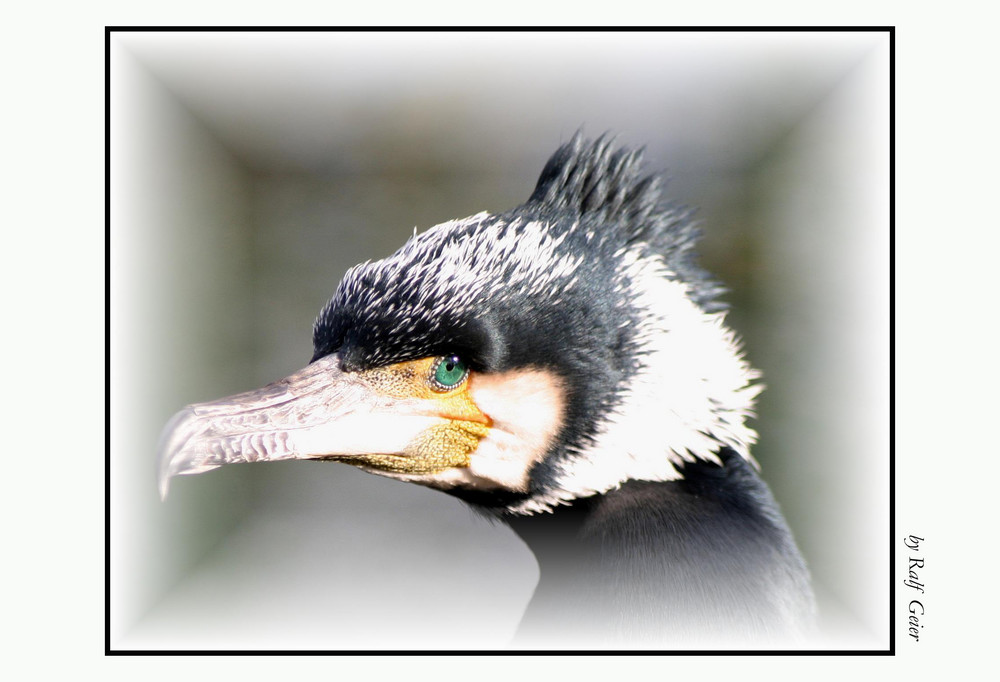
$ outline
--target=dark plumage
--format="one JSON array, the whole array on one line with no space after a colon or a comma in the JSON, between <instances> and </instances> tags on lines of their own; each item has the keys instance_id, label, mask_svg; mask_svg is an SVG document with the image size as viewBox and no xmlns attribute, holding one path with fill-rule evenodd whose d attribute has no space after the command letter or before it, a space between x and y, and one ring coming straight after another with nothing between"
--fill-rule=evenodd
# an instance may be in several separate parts
<instances>
[{"instance_id":1,"label":"dark plumage","mask_svg":"<svg viewBox=\"0 0 1000 682\"><path fill-rule=\"evenodd\" d=\"M541 641L554 646L573 646L579 642L622 646L670 643L674 646L715 646L774 645L794 643L811 631L814 609L807 571L769 489L743 458L725 449L720 454L722 465L698 461L682 466L683 479L669 482L630 481L604 495L581 499L568 507L557 507L551 514L512 518L507 521L538 557L541 575L535 594L522 622L518 641L527 645Z\"/></svg>"},{"instance_id":2,"label":"dark plumage","mask_svg":"<svg viewBox=\"0 0 1000 682\"><path fill-rule=\"evenodd\" d=\"M697 233L688 211L661 204L659 179L642 174L641 152L615 148L606 137L590 144L578 134L551 157L527 203L499 215L482 214L438 226L412 239L389 258L352 267L314 324L314 362L301 372L259 391L187 409L174 418L161 447L163 490L171 475L204 471L231 462L295 458L338 459L371 472L440 489L513 527L537 556L542 575L518 642L525 645L609 646L771 643L808 631L814 608L806 570L778 508L748 453L756 435L745 423L760 387L721 316L720 289L693 261Z\"/></svg>"},{"instance_id":3,"label":"dark plumage","mask_svg":"<svg viewBox=\"0 0 1000 682\"><path fill-rule=\"evenodd\" d=\"M658 175L643 175L642 150L615 148L607 135L590 144L578 133L549 159L529 200L514 212L538 211L541 217L560 219L571 217L586 221L606 231L611 225L622 232L627 244L639 246L662 257L672 272L693 286L693 298L705 311L720 310L726 307L714 299L725 290L696 265L694 248L701 234L693 222L691 210L661 203L662 181Z\"/></svg>"}]
</instances>

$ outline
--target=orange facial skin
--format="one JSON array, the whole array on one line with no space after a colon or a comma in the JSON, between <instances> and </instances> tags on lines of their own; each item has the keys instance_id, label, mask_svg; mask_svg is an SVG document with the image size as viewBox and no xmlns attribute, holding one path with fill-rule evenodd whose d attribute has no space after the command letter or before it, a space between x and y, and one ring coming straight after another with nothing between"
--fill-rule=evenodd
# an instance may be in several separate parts
<instances>
[{"instance_id":1,"label":"orange facial skin","mask_svg":"<svg viewBox=\"0 0 1000 682\"><path fill-rule=\"evenodd\" d=\"M488 435L492 420L477 407L468 390L476 378L471 372L456 386L444 391L433 382L433 375L439 358L431 357L397 364L362 372L361 377L375 392L397 401L404 400L411 404L415 414L440 417L442 422L419 432L401 454L375 454L344 458L340 461L384 471L408 474L431 474L451 468L469 467L471 454L476 450L481 439Z\"/></svg>"}]
</instances>

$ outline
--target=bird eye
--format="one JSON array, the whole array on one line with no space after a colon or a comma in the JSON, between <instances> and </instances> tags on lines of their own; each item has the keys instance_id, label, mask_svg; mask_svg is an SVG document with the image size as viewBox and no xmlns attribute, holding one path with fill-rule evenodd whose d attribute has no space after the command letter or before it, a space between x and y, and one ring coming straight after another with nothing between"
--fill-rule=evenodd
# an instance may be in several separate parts
<instances>
[{"instance_id":1,"label":"bird eye","mask_svg":"<svg viewBox=\"0 0 1000 682\"><path fill-rule=\"evenodd\" d=\"M432 382L434 388L443 391L449 391L461 384L468 375L468 368L466 363L462 359L455 355L439 358L433 367Z\"/></svg>"}]
</instances>

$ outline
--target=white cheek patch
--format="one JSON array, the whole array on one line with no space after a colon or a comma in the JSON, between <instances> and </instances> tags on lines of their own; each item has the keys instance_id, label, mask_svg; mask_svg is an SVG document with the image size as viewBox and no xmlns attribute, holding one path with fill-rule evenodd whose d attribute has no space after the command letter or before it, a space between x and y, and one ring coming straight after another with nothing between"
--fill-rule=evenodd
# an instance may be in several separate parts
<instances>
[{"instance_id":1,"label":"white cheek patch","mask_svg":"<svg viewBox=\"0 0 1000 682\"><path fill-rule=\"evenodd\" d=\"M562 381L550 372L537 369L523 369L492 375L476 374L470 386L470 393L475 403L493 422L490 432L471 456L470 471L474 477L491 481L509 490L524 492L528 490L528 474L533 465L544 457L562 424L565 393Z\"/></svg>"}]
</instances>

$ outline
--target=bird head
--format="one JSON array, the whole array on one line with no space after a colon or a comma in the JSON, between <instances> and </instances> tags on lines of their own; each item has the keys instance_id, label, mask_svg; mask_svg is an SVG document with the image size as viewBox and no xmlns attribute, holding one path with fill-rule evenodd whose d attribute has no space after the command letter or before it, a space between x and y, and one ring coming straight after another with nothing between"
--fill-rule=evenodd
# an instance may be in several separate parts
<instances>
[{"instance_id":1,"label":"bird head","mask_svg":"<svg viewBox=\"0 0 1000 682\"><path fill-rule=\"evenodd\" d=\"M676 480L685 462L715 459L724 446L748 458L755 434L746 424L759 388L715 299L720 290L692 260L697 235L687 211L661 204L659 179L642 173L641 152L616 147L606 136L589 143L578 134L550 157L528 202L501 215L484 213L438 225L414 237L390 257L352 267L313 324L313 361L301 371L258 390L182 409L166 427L160 445L160 485L163 496L173 475L200 473L230 463L300 459L342 461L372 473L437 488L501 514L533 514L614 488L627 480Z\"/></svg>"}]
</instances>

